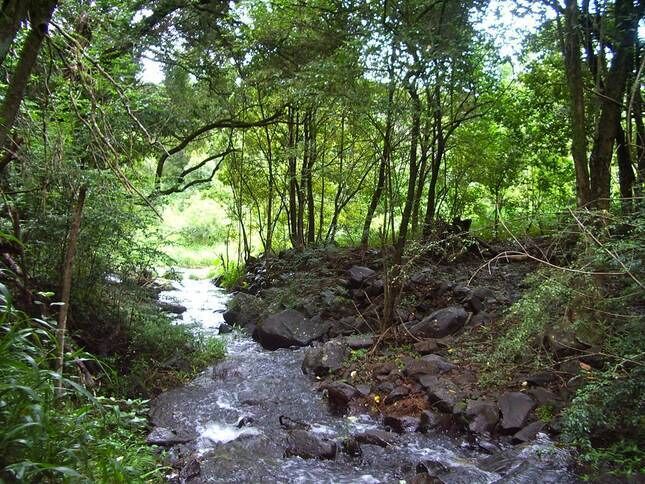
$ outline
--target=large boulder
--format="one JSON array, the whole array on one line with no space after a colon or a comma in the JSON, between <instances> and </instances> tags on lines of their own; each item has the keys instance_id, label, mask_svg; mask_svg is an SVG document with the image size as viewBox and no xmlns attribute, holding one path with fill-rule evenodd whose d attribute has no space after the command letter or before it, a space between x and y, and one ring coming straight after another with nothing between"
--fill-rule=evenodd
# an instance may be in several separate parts
<instances>
[{"instance_id":1,"label":"large boulder","mask_svg":"<svg viewBox=\"0 0 645 484\"><path fill-rule=\"evenodd\" d=\"M352 266L348 271L348 277L350 286L354 288L358 288L362 286L365 282L372 278L376 275L375 271L367 267L361 266Z\"/></svg>"},{"instance_id":2,"label":"large boulder","mask_svg":"<svg viewBox=\"0 0 645 484\"><path fill-rule=\"evenodd\" d=\"M499 410L496 404L487 401L479 400L473 400L468 402L465 414L469 422L469 429L473 432L481 434L484 433L490 433L493 431L499 420Z\"/></svg>"},{"instance_id":3,"label":"large boulder","mask_svg":"<svg viewBox=\"0 0 645 484\"><path fill-rule=\"evenodd\" d=\"M536 404L533 399L525 393L517 392L506 392L499 397L498 405L502 415L501 427L505 430L516 430L522 428L529 414Z\"/></svg>"},{"instance_id":4,"label":"large boulder","mask_svg":"<svg viewBox=\"0 0 645 484\"><path fill-rule=\"evenodd\" d=\"M324 323L319 317L308 319L301 313L293 309L289 309L270 316L256 326L253 336L265 349L274 350L280 348L288 348L292 346L306 346L323 337L329 329L328 324Z\"/></svg>"},{"instance_id":5,"label":"large boulder","mask_svg":"<svg viewBox=\"0 0 645 484\"><path fill-rule=\"evenodd\" d=\"M316 376L323 376L338 370L342 367L343 363L349 352L348 345L344 342L340 340L331 340L321 346L309 348L305 351L302 367L303 373Z\"/></svg>"},{"instance_id":6,"label":"large boulder","mask_svg":"<svg viewBox=\"0 0 645 484\"><path fill-rule=\"evenodd\" d=\"M457 386L449 380L444 378L432 375L423 375L419 377L419 381L425 389L431 403L440 411L448 413L452 413L456 404L461 401L463 396Z\"/></svg>"},{"instance_id":7,"label":"large boulder","mask_svg":"<svg viewBox=\"0 0 645 484\"><path fill-rule=\"evenodd\" d=\"M460 306L451 306L434 312L420 321L412 324L408 328L411 334L420 338L441 338L453 334L464 326L468 318L468 313Z\"/></svg>"},{"instance_id":8,"label":"large boulder","mask_svg":"<svg viewBox=\"0 0 645 484\"><path fill-rule=\"evenodd\" d=\"M297 456L306 459L334 459L337 451L336 443L330 440L318 436L305 430L292 430L288 432L287 442L287 446L285 450L285 457Z\"/></svg>"}]
</instances>

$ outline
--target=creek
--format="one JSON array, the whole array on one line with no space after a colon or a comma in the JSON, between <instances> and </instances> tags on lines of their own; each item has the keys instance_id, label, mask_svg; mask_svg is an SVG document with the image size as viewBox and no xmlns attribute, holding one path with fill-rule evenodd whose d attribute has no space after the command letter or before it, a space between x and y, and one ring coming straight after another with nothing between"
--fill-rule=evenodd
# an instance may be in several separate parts
<instances>
[{"instance_id":1,"label":"creek","mask_svg":"<svg viewBox=\"0 0 645 484\"><path fill-rule=\"evenodd\" d=\"M236 331L225 335L228 357L203 372L189 384L163 393L152 402L151 420L155 426L171 429L186 440L169 447L169 457L180 470L170 477L176 482L239 482L350 483L410 482L419 463L424 462L444 483L555 483L576 482L575 476L568 470L571 459L565 450L555 447L546 435L540 434L534 443L517 446L496 444L480 445L462 435L447 435L440 432L406 433L397 436L392 446L361 445L362 457L353 457L343 452L341 442L351 435L383 427L368 415L336 416L331 414L321 393L314 389L315 382L301 372L303 349L266 351L248 336ZM184 277L181 283L175 283L175 289L161 294L161 299L176 301L188 309L178 320L178 324L192 324L203 331L216 333L223 320L228 294L208 281L190 279L191 271L183 271ZM303 459L299 457L285 457L286 430L280 426L281 415L309 424L311 433L338 442L338 453L334 460Z\"/></svg>"}]
</instances>

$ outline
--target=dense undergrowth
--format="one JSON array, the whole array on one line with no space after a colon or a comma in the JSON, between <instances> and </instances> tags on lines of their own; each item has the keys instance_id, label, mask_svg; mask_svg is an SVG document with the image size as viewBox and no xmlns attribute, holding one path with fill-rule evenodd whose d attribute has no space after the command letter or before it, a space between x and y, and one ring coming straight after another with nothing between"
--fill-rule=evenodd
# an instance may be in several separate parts
<instances>
[{"instance_id":1,"label":"dense undergrowth","mask_svg":"<svg viewBox=\"0 0 645 484\"><path fill-rule=\"evenodd\" d=\"M584 221L579 214L571 231L553 240L555 245L572 236L577 242L566 258L571 262L560 267L546 266L527 279L529 290L509 311L491 351L479 356L484 383L509 381L519 368L528 372L551 371L565 379L569 403L558 416L563 434L563 440L576 447L585 474L591 477L604 473L632 476L645 473L645 453L640 445L645 439L645 341L642 334L645 321L643 301L645 266L645 218L642 211L629 216L606 214L590 216ZM543 409L545 420L552 420L555 416Z\"/></svg>"},{"instance_id":2,"label":"dense undergrowth","mask_svg":"<svg viewBox=\"0 0 645 484\"><path fill-rule=\"evenodd\" d=\"M56 351L56 342L52 332L53 328L47 321L32 319L22 312L13 308L5 290L0 304L0 426L3 430L0 439L0 478L8 482L153 482L161 479L163 470L157 464L157 459L153 449L145 445L147 400L100 397L88 390L79 380L76 365L77 361L87 361L87 355L79 353L68 355L64 379L51 370ZM57 386L62 383L64 390L63 396L57 396Z\"/></svg>"}]
</instances>

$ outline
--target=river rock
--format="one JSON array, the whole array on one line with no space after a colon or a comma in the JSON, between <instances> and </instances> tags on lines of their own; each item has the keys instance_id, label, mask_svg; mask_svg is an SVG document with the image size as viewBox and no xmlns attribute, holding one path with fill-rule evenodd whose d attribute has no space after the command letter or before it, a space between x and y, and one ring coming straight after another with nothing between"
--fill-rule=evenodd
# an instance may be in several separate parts
<instances>
[{"instance_id":1,"label":"river rock","mask_svg":"<svg viewBox=\"0 0 645 484\"><path fill-rule=\"evenodd\" d=\"M388 431L373 429L352 436L359 444L374 445L382 447L387 447L395 444L398 439L396 434Z\"/></svg>"},{"instance_id":2,"label":"river rock","mask_svg":"<svg viewBox=\"0 0 645 484\"><path fill-rule=\"evenodd\" d=\"M455 406L462 398L461 393L456 385L449 380L444 378L432 375L423 375L419 377L419 381L426 391L430 401L438 410L451 414Z\"/></svg>"},{"instance_id":3,"label":"river rock","mask_svg":"<svg viewBox=\"0 0 645 484\"><path fill-rule=\"evenodd\" d=\"M473 400L468 402L466 409L465 414L469 422L469 429L473 432L481 434L484 433L491 433L494 429L499 420L499 410L496 404L487 401L479 400Z\"/></svg>"},{"instance_id":4,"label":"river rock","mask_svg":"<svg viewBox=\"0 0 645 484\"><path fill-rule=\"evenodd\" d=\"M218 328L218 334L227 334L232 332L233 331L233 327L226 323L221 323L219 327Z\"/></svg>"},{"instance_id":5,"label":"river rock","mask_svg":"<svg viewBox=\"0 0 645 484\"><path fill-rule=\"evenodd\" d=\"M434 354L430 354L417 359L411 360L406 364L403 371L408 377L415 378L424 375L436 375L445 373L455 368L455 366L444 358Z\"/></svg>"},{"instance_id":6,"label":"river rock","mask_svg":"<svg viewBox=\"0 0 645 484\"><path fill-rule=\"evenodd\" d=\"M187 309L186 307L178 303L171 302L165 301L158 301L157 306L163 311L169 313L178 315L184 313Z\"/></svg>"},{"instance_id":7,"label":"river rock","mask_svg":"<svg viewBox=\"0 0 645 484\"><path fill-rule=\"evenodd\" d=\"M337 340L331 340L321 346L309 348L305 351L302 367L303 373L310 375L323 376L340 369L348 353L348 347L343 341Z\"/></svg>"},{"instance_id":8,"label":"river rock","mask_svg":"<svg viewBox=\"0 0 645 484\"><path fill-rule=\"evenodd\" d=\"M362 266L353 266L347 271L350 286L354 288L358 288L365 282L376 275L376 272L372 269Z\"/></svg>"},{"instance_id":9,"label":"river rock","mask_svg":"<svg viewBox=\"0 0 645 484\"><path fill-rule=\"evenodd\" d=\"M442 338L454 333L463 327L468 317L468 313L460 306L452 306L434 312L420 321L412 324L408 328L411 334L420 338Z\"/></svg>"},{"instance_id":10,"label":"river rock","mask_svg":"<svg viewBox=\"0 0 645 484\"><path fill-rule=\"evenodd\" d=\"M287 446L285 450L285 457L289 457L296 456L305 459L326 459L330 460L335 458L337 450L336 443L328 439L322 438L312 433L305 430L293 430L288 432L287 442Z\"/></svg>"},{"instance_id":11,"label":"river rock","mask_svg":"<svg viewBox=\"0 0 645 484\"><path fill-rule=\"evenodd\" d=\"M183 483L184 482L198 476L201 472L201 466L200 462L196 459L191 459L187 464L182 467L179 473L179 476Z\"/></svg>"},{"instance_id":12,"label":"river rock","mask_svg":"<svg viewBox=\"0 0 645 484\"><path fill-rule=\"evenodd\" d=\"M172 446L177 444L189 442L194 439L183 436L179 436L173 431L164 427L155 427L148 435L145 442L150 445L167 446Z\"/></svg>"},{"instance_id":13,"label":"river rock","mask_svg":"<svg viewBox=\"0 0 645 484\"><path fill-rule=\"evenodd\" d=\"M536 404L531 397L521 392L506 392L499 397L498 405L502 415L502 420L501 425L504 430L515 430L521 428L525 422L529 414Z\"/></svg>"},{"instance_id":14,"label":"river rock","mask_svg":"<svg viewBox=\"0 0 645 484\"><path fill-rule=\"evenodd\" d=\"M416 432L420 426L420 422L419 418L411 416L405 416L385 415L383 419L383 425L393 431L400 434L406 432Z\"/></svg>"},{"instance_id":15,"label":"river rock","mask_svg":"<svg viewBox=\"0 0 645 484\"><path fill-rule=\"evenodd\" d=\"M348 405L351 400L359 395L356 389L352 386L343 382L330 382L332 383L325 384L323 388L327 391L328 402L332 410L338 413L345 413Z\"/></svg>"},{"instance_id":16,"label":"river rock","mask_svg":"<svg viewBox=\"0 0 645 484\"><path fill-rule=\"evenodd\" d=\"M544 428L545 424L539 421L536 421L526 426L518 432L514 434L512 440L516 443L525 443L534 440L538 433Z\"/></svg>"},{"instance_id":17,"label":"river rock","mask_svg":"<svg viewBox=\"0 0 645 484\"><path fill-rule=\"evenodd\" d=\"M329 328L319 317L308 319L301 313L292 309L288 309L267 318L258 325L253 333L253 337L266 349L273 350L280 348L288 348L292 346L305 346L320 338L326 333Z\"/></svg>"}]
</instances>

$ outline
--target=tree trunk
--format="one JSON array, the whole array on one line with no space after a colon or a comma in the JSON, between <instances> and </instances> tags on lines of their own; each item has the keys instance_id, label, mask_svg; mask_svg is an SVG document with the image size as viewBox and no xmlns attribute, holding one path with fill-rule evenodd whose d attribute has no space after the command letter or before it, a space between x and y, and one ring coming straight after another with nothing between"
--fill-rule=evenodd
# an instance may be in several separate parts
<instances>
[{"instance_id":1,"label":"tree trunk","mask_svg":"<svg viewBox=\"0 0 645 484\"><path fill-rule=\"evenodd\" d=\"M562 49L569 92L570 111L571 115L572 143L571 150L574 163L576 179L577 206L581 207L587 205L591 199L589 168L587 157L586 120L584 96L584 88L580 56L580 26L578 8L576 0L565 0L565 23Z\"/></svg>"},{"instance_id":2,"label":"tree trunk","mask_svg":"<svg viewBox=\"0 0 645 484\"><path fill-rule=\"evenodd\" d=\"M0 67L3 64L17 33L21 23L25 18L28 6L30 2L26 0L6 0L0 10Z\"/></svg>"},{"instance_id":3,"label":"tree trunk","mask_svg":"<svg viewBox=\"0 0 645 484\"><path fill-rule=\"evenodd\" d=\"M616 139L626 84L631 64L631 54L634 43L634 21L631 17L631 0L618 0L615 5L616 13L616 22L622 37L618 43L604 84L605 88L600 99L601 110L596 129L592 151L589 161L591 180L591 201L597 209L608 210L610 205L611 163L614 141Z\"/></svg>"},{"instance_id":4,"label":"tree trunk","mask_svg":"<svg viewBox=\"0 0 645 484\"><path fill-rule=\"evenodd\" d=\"M624 213L631 213L633 205L633 188L635 180L635 176L632 166L630 149L627 142L624 130L619 121L617 128L616 145L617 143L617 157L619 173L619 182L621 198L621 206Z\"/></svg>"},{"instance_id":5,"label":"tree trunk","mask_svg":"<svg viewBox=\"0 0 645 484\"><path fill-rule=\"evenodd\" d=\"M56 370L61 378L58 385L58 393L62 395L62 379L64 363L66 327L69 314L69 308L71 292L73 262L75 256L82 217L82 213L85 201L87 190L87 186L83 185L79 190L75 203L70 227L68 237L62 274L61 285L61 301L62 305L58 316L57 339L59 351L56 364Z\"/></svg>"},{"instance_id":6,"label":"tree trunk","mask_svg":"<svg viewBox=\"0 0 645 484\"><path fill-rule=\"evenodd\" d=\"M58 0L45 0L39 7L31 9L31 28L23 46L16 69L12 77L0 110L0 150L6 146L9 135L14 124L32 71L37 59L40 48L48 30L48 25Z\"/></svg>"}]
</instances>

